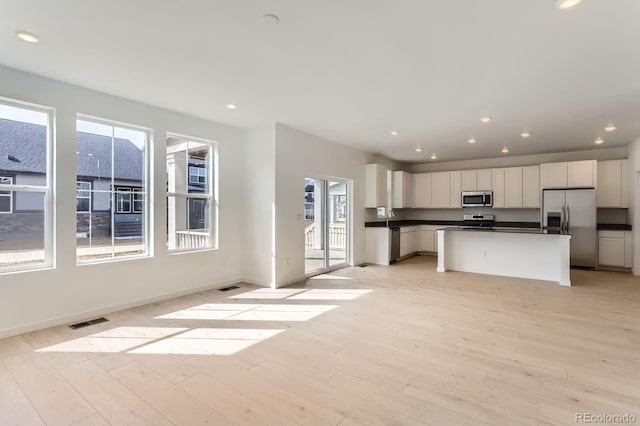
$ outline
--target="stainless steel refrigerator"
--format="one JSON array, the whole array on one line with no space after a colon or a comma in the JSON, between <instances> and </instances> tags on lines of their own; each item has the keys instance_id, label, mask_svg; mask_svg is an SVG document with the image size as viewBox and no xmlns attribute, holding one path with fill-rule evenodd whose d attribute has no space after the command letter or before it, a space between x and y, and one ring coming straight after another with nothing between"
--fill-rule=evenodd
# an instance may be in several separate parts
<instances>
[{"instance_id":1,"label":"stainless steel refrigerator","mask_svg":"<svg viewBox=\"0 0 640 426\"><path fill-rule=\"evenodd\" d=\"M553 228L556 223L549 224L559 217L559 228L564 232L571 234L570 247L570 262L572 266L595 268L597 263L597 257L596 204L596 191L592 188L582 188L578 189L543 189L542 206L542 224L544 228Z\"/></svg>"}]
</instances>

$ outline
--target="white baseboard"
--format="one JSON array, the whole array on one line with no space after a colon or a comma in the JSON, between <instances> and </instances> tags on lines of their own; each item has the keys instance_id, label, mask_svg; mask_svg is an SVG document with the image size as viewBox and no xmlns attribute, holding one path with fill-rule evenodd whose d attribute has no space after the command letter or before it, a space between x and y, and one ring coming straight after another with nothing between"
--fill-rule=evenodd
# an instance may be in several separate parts
<instances>
[{"instance_id":1,"label":"white baseboard","mask_svg":"<svg viewBox=\"0 0 640 426\"><path fill-rule=\"evenodd\" d=\"M247 280L235 279L225 281L177 291L132 301L121 304L104 307L88 311L80 312L45 320L8 328L0 330L0 339L60 325L72 323L93 318L115 312L169 299L208 290L224 287L229 285L248 282Z\"/></svg>"}]
</instances>

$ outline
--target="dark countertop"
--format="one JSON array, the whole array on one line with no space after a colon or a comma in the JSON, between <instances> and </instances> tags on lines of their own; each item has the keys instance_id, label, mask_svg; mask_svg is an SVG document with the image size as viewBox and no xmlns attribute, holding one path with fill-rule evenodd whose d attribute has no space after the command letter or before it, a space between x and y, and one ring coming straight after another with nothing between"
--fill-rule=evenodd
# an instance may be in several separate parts
<instances>
[{"instance_id":1,"label":"dark countertop","mask_svg":"<svg viewBox=\"0 0 640 426\"><path fill-rule=\"evenodd\" d=\"M520 227L516 228L512 227L474 228L447 227L443 229L446 231L463 232L475 232L498 233L516 233L523 234L546 235L555 235L559 236L566 235L572 235L569 233L558 233L550 232L547 230L543 230L539 228L524 228Z\"/></svg>"},{"instance_id":2,"label":"dark countertop","mask_svg":"<svg viewBox=\"0 0 640 426\"><path fill-rule=\"evenodd\" d=\"M431 225L440 225L452 227L464 225L462 221L440 220L394 220L389 222L389 227L406 226ZM494 226L501 228L530 228L538 230L540 229L540 222L506 222L496 221ZM632 225L622 224L611 224L597 223L597 230L609 230L632 231ZM386 227L386 221L372 221L370 222L365 222L365 227Z\"/></svg>"},{"instance_id":3,"label":"dark countertop","mask_svg":"<svg viewBox=\"0 0 640 426\"><path fill-rule=\"evenodd\" d=\"M394 220L389 222L389 227L406 226L431 225L440 225L452 227L463 225L463 221L432 220L431 220ZM498 227L521 228L530 228L539 229L540 226L539 222L504 222L496 221L494 226ZM365 227L386 227L386 221L374 221L372 222L365 222Z\"/></svg>"},{"instance_id":4,"label":"dark countertop","mask_svg":"<svg viewBox=\"0 0 640 426\"><path fill-rule=\"evenodd\" d=\"M597 226L597 230L612 230L627 231L631 231L632 229L632 225L622 224L610 224L598 223Z\"/></svg>"}]
</instances>

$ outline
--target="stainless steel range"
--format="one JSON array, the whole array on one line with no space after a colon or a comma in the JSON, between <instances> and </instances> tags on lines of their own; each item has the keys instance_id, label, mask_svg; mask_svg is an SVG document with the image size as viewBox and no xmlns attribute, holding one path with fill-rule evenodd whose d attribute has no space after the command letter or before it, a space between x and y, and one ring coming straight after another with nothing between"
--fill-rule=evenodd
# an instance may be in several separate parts
<instances>
[{"instance_id":1,"label":"stainless steel range","mask_svg":"<svg viewBox=\"0 0 640 426\"><path fill-rule=\"evenodd\" d=\"M463 222L460 228L475 229L491 229L495 223L495 219L494 215L490 214L476 214L466 215L466 213L463 217Z\"/></svg>"}]
</instances>

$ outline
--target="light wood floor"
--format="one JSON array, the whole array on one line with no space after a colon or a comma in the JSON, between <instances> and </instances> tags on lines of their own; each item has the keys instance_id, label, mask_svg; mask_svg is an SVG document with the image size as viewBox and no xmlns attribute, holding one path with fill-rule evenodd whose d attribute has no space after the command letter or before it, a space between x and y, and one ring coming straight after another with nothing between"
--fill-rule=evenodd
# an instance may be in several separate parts
<instances>
[{"instance_id":1,"label":"light wood floor","mask_svg":"<svg viewBox=\"0 0 640 426\"><path fill-rule=\"evenodd\" d=\"M566 288L550 283L459 273L436 274L434 257L416 257L389 267L347 268L284 290L258 290L250 284L229 292L209 291L107 315L111 321L76 331L60 326L0 341L0 425L169 425L293 425L297 424L358 425L464 425L575 424L576 413L632 414L640 424L640 280L624 273L572 271L573 288Z\"/></svg>"}]
</instances>

